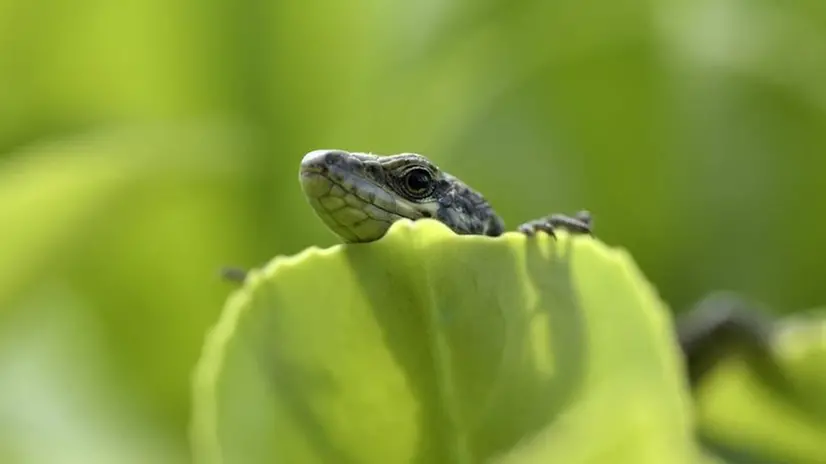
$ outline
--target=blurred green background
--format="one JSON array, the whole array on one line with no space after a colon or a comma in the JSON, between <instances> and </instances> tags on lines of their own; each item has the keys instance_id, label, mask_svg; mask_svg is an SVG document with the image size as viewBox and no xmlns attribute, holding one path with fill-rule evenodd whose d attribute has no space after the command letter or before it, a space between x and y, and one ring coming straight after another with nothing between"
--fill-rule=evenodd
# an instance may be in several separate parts
<instances>
[{"instance_id":1,"label":"blurred green background","mask_svg":"<svg viewBox=\"0 0 826 464\"><path fill-rule=\"evenodd\" d=\"M0 463L175 463L188 461L189 380L205 332L215 320L231 287L216 279L220 265L258 266L273 256L337 243L302 199L296 170L303 153L320 147L379 153L420 152L483 192L511 226L550 212L593 211L600 239L628 249L671 306L680 311L710 290L737 289L786 313L826 303L822 278L826 200L821 184L826 173L826 3L820 0L505 1L159 0L0 0Z\"/></svg>"}]
</instances>

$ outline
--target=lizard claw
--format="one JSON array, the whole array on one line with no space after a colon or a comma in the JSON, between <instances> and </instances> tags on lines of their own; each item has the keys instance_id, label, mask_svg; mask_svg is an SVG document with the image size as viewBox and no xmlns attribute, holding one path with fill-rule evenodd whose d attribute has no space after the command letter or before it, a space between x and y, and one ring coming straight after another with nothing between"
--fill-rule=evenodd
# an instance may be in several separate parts
<instances>
[{"instance_id":1,"label":"lizard claw","mask_svg":"<svg viewBox=\"0 0 826 464\"><path fill-rule=\"evenodd\" d=\"M565 229L574 234L582 234L593 235L592 228L592 224L593 220L590 212L584 210L578 212L573 216L569 216L561 214L553 214L547 217L527 222L518 227L518 231L528 236L532 236L540 231L544 232L556 239L555 229Z\"/></svg>"},{"instance_id":2,"label":"lizard claw","mask_svg":"<svg viewBox=\"0 0 826 464\"><path fill-rule=\"evenodd\" d=\"M528 236L534 236L537 232L542 231L555 238L556 238L555 229L549 222L543 219L540 219L532 221L523 224L518 227L518 231Z\"/></svg>"}]
</instances>

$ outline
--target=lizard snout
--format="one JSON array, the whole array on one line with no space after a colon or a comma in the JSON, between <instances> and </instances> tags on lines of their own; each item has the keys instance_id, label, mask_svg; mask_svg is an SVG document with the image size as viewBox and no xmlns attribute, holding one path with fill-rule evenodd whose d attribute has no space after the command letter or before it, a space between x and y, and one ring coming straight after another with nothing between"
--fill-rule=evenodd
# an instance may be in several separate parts
<instances>
[{"instance_id":1,"label":"lizard snout","mask_svg":"<svg viewBox=\"0 0 826 464\"><path fill-rule=\"evenodd\" d=\"M308 153L302 158L300 169L302 173L309 172L323 172L331 166L334 166L342 162L347 154L345 151L332 149L319 149Z\"/></svg>"}]
</instances>

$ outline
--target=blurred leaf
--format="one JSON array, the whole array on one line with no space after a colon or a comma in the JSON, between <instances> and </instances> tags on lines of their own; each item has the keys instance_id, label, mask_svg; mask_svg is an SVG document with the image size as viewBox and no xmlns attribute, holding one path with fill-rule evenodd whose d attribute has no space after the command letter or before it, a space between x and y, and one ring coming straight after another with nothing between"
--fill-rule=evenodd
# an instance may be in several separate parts
<instances>
[{"instance_id":1,"label":"blurred leaf","mask_svg":"<svg viewBox=\"0 0 826 464\"><path fill-rule=\"evenodd\" d=\"M15 293L45 266L59 256L67 243L78 237L78 232L127 185L132 160L125 157L113 157L99 146L79 140L41 144L15 154L0 164L0 225L0 240L4 251L0 261L0 310L4 307Z\"/></svg>"},{"instance_id":2,"label":"blurred leaf","mask_svg":"<svg viewBox=\"0 0 826 464\"><path fill-rule=\"evenodd\" d=\"M700 430L705 436L738 452L786 464L802 464L826 462L826 396L826 369L826 310L793 316L784 322L774 344L785 379L790 387L779 390L766 383L743 358L736 357L717 368L710 378L705 381L698 392L697 403Z\"/></svg>"},{"instance_id":3,"label":"blurred leaf","mask_svg":"<svg viewBox=\"0 0 826 464\"><path fill-rule=\"evenodd\" d=\"M222 317L207 340L195 377L192 434L195 456L201 463L268 462L477 462L497 458L497 462L596 462L660 463L696 462L690 413L668 312L626 254L586 238L530 239L516 233L500 238L457 236L439 222L425 220L396 222L384 239L368 244L309 249L293 258L278 257L229 300Z\"/></svg>"},{"instance_id":4,"label":"blurred leaf","mask_svg":"<svg viewBox=\"0 0 826 464\"><path fill-rule=\"evenodd\" d=\"M88 231L92 222L106 216L102 214L141 178L158 175L169 169L181 169L197 160L198 164L214 169L222 164L215 143L226 145L232 132L228 127L216 127L212 124L171 127L138 126L113 128L67 138L34 144L13 154L0 162L0 223L5 225L0 231L0 242L5 247L0 262L0 308L47 265L60 261L70 247ZM194 149L201 149L188 161L184 155ZM179 156L164 157L173 152Z\"/></svg>"},{"instance_id":5,"label":"blurred leaf","mask_svg":"<svg viewBox=\"0 0 826 464\"><path fill-rule=\"evenodd\" d=\"M9 464L137 464L150 462L158 464L177 464L186 462L186 447L152 425L151 412L126 398L120 381L108 366L111 361L104 344L105 334L80 297L63 285L40 285L35 297L22 301L16 311L9 314L0 330L0 448L1 463Z\"/></svg>"},{"instance_id":6,"label":"blurred leaf","mask_svg":"<svg viewBox=\"0 0 826 464\"><path fill-rule=\"evenodd\" d=\"M77 316L94 320L103 330L102 349L113 362L106 365L106 386L114 388L125 407L140 408L152 430L184 445L189 393L189 373L196 360L204 331L214 319L227 290L217 279L218 267L261 252L240 211L231 201L243 186L244 163L228 162L245 151L244 135L229 123L202 121L188 124L119 126L33 146L4 161L0 175L9 181L0 185L0 217L7 226L0 229L5 252L0 255L0 307L6 310L20 308L19 299L37 298L44 281L60 282L85 302ZM36 317L49 318L50 306L27 308ZM136 420L131 412L121 418L126 424ZM86 361L79 357L73 361L82 367Z\"/></svg>"}]
</instances>

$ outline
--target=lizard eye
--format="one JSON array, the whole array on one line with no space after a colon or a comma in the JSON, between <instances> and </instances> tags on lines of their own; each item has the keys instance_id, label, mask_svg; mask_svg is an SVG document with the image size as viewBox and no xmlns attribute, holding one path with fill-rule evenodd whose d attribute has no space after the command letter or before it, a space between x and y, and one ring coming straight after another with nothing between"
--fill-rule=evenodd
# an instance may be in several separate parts
<instances>
[{"instance_id":1,"label":"lizard eye","mask_svg":"<svg viewBox=\"0 0 826 464\"><path fill-rule=\"evenodd\" d=\"M413 168L404 173L402 180L402 186L406 193L415 198L423 198L429 195L432 191L434 186L432 174L427 169L421 168Z\"/></svg>"}]
</instances>

